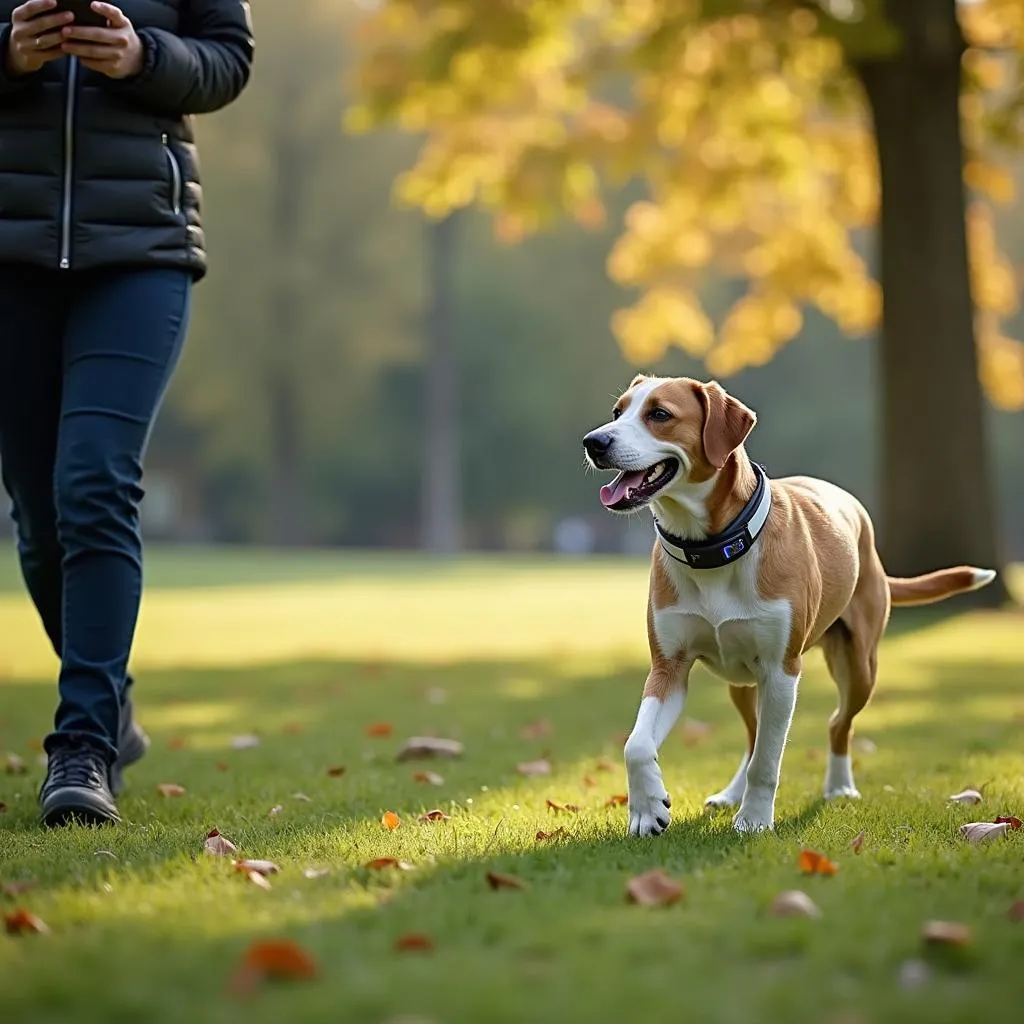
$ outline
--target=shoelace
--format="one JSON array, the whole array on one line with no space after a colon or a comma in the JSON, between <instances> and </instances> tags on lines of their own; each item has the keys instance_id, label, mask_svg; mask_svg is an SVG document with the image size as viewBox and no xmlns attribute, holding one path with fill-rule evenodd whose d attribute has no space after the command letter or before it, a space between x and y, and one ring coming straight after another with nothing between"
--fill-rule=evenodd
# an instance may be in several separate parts
<instances>
[{"instance_id":1,"label":"shoelace","mask_svg":"<svg viewBox=\"0 0 1024 1024\"><path fill-rule=\"evenodd\" d=\"M87 748L71 748L55 752L50 760L49 785L96 787L104 784L106 768L99 754Z\"/></svg>"}]
</instances>

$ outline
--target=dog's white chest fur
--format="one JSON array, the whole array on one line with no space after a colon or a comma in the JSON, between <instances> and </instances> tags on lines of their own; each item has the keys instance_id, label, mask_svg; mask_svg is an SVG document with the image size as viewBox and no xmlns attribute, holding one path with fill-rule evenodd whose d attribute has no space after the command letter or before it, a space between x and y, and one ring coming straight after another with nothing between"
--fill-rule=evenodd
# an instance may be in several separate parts
<instances>
[{"instance_id":1,"label":"dog's white chest fur","mask_svg":"<svg viewBox=\"0 0 1024 1024\"><path fill-rule=\"evenodd\" d=\"M786 600L766 600L757 593L759 550L756 544L751 552L734 564L716 569L697 570L681 565L663 552L658 552L679 597L673 604L653 611L654 632L662 653L670 658L682 653L705 663L712 672L731 683L752 684L756 683L759 666L777 664L782 661L790 634L791 608Z\"/></svg>"}]
</instances>

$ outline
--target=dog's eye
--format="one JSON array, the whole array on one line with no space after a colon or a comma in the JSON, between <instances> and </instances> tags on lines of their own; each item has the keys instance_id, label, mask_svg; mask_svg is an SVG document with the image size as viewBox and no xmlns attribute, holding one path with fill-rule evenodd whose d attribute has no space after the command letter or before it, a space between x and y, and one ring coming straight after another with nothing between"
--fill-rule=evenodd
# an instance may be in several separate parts
<instances>
[{"instance_id":1,"label":"dog's eye","mask_svg":"<svg viewBox=\"0 0 1024 1024\"><path fill-rule=\"evenodd\" d=\"M612 415L613 420L617 420L621 416L622 412L621 408L614 408Z\"/></svg>"},{"instance_id":2,"label":"dog's eye","mask_svg":"<svg viewBox=\"0 0 1024 1024\"><path fill-rule=\"evenodd\" d=\"M658 422L667 422L672 418L671 414L666 410L662 408L653 408L648 414L649 421Z\"/></svg>"}]
</instances>

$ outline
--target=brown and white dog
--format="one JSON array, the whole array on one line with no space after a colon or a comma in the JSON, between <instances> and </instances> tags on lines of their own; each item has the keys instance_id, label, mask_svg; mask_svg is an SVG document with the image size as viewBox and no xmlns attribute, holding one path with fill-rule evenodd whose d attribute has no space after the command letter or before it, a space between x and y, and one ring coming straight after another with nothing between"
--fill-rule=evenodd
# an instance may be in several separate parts
<instances>
[{"instance_id":1,"label":"brown and white dog","mask_svg":"<svg viewBox=\"0 0 1024 1024\"><path fill-rule=\"evenodd\" d=\"M714 807L738 807L732 823L739 833L772 829L782 756L794 712L804 653L820 644L840 697L829 724L830 753L824 784L825 798L857 797L849 751L852 722L871 697L877 673L877 650L893 605L926 604L987 585L996 577L993 570L959 566L908 579L888 578L876 551L872 524L861 502L835 485L805 476L769 481L742 447L756 420L754 413L715 382L640 376L636 377L614 407L613 419L582 439L590 462L598 469L620 471L600 492L604 506L620 514L651 505L658 534L653 553L647 618L651 663L635 725L623 749L628 777L629 833L658 836L668 825L670 801L657 760L658 750L683 710L691 667L699 661L729 683L729 693L747 728L748 748L731 782L705 802Z\"/></svg>"}]
</instances>

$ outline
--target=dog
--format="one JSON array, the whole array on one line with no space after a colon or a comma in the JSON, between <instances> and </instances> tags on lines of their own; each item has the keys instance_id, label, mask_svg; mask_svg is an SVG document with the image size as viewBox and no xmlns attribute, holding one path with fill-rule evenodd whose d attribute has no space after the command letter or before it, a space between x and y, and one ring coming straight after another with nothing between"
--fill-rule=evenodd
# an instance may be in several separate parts
<instances>
[{"instance_id":1,"label":"dog","mask_svg":"<svg viewBox=\"0 0 1024 1024\"><path fill-rule=\"evenodd\" d=\"M657 752L685 707L690 670L699 661L729 684L729 694L747 729L747 749L730 783L706 799L707 807L736 808L732 826L742 834L773 829L781 763L795 707L804 653L820 645L838 692L838 705L828 724L830 751L824 783L825 799L858 798L848 751L854 718L867 705L876 683L878 648L893 606L928 604L986 586L997 576L992 569L954 567L911 578L888 578L876 549L872 523L863 505L854 496L826 481L802 476L771 480L748 456L743 445L757 421L754 412L714 381L638 376L615 403L612 420L582 438L587 459L595 469L619 471L601 490L601 502L610 512L624 514L650 505L656 525L647 616L651 664L634 726L623 748L628 780L628 832L640 836L660 835L669 825L671 801L658 763Z\"/></svg>"}]
</instances>

